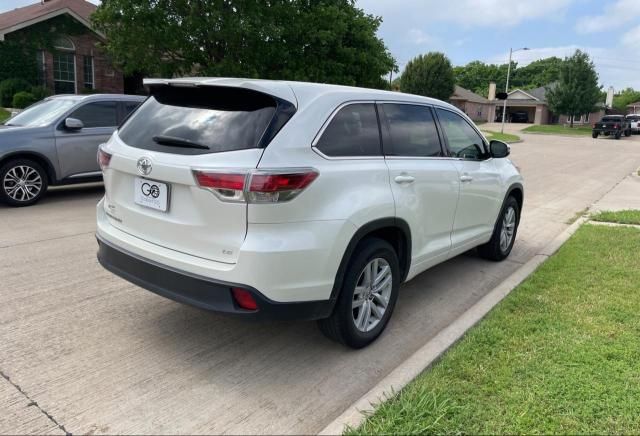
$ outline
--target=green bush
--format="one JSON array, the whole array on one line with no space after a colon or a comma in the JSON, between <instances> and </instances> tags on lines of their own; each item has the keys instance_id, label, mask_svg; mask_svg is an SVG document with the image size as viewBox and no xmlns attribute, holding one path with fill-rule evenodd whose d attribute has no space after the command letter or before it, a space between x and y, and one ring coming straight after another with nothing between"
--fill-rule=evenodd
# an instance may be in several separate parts
<instances>
[{"instance_id":1,"label":"green bush","mask_svg":"<svg viewBox=\"0 0 640 436\"><path fill-rule=\"evenodd\" d=\"M11 78L0 82L0 106L6 107L10 107L13 102L13 98L16 93L23 91L29 92L33 86L30 83L23 79L17 78Z\"/></svg>"},{"instance_id":2,"label":"green bush","mask_svg":"<svg viewBox=\"0 0 640 436\"><path fill-rule=\"evenodd\" d=\"M38 100L31 92L22 91L15 94L12 101L12 108L23 109L34 103L38 101Z\"/></svg>"},{"instance_id":3,"label":"green bush","mask_svg":"<svg viewBox=\"0 0 640 436\"><path fill-rule=\"evenodd\" d=\"M48 89L42 86L33 86L30 91L30 92L36 99L38 101L42 100L51 95L51 91Z\"/></svg>"}]
</instances>

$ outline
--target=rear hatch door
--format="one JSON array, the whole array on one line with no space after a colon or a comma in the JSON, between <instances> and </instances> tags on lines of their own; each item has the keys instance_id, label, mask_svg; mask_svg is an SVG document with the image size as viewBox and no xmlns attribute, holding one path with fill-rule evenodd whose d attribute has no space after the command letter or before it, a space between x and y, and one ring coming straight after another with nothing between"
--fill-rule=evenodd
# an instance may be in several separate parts
<instances>
[{"instance_id":1,"label":"rear hatch door","mask_svg":"<svg viewBox=\"0 0 640 436\"><path fill-rule=\"evenodd\" d=\"M107 214L112 225L127 233L163 247L207 259L228 263L235 263L247 229L247 204L242 201L223 201L210 190L198 186L193 171L199 169L214 169L227 170L256 168L264 148L283 124L282 114L292 115L295 109L291 103L265 93L243 88L208 86L190 87L159 85L151 88L152 94L115 134L104 149L113 154L108 167L104 172Z\"/></svg>"}]
</instances>

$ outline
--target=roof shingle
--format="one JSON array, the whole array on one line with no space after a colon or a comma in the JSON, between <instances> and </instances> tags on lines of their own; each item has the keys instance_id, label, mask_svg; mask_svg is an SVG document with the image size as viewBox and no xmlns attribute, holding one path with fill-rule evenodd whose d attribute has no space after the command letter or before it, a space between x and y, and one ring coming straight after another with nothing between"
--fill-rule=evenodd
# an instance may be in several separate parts
<instances>
[{"instance_id":1,"label":"roof shingle","mask_svg":"<svg viewBox=\"0 0 640 436\"><path fill-rule=\"evenodd\" d=\"M97 9L97 6L84 0L48 0L43 3L39 2L25 7L19 8L0 14L0 31L8 29L26 22L31 21L63 9L67 9L71 11L88 22L90 15Z\"/></svg>"}]
</instances>

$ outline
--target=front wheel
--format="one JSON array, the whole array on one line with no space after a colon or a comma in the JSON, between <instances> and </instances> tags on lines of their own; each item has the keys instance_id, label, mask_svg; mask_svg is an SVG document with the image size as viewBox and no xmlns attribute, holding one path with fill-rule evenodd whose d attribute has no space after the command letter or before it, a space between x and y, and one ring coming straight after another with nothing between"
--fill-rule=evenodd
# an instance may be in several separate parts
<instances>
[{"instance_id":1,"label":"front wheel","mask_svg":"<svg viewBox=\"0 0 640 436\"><path fill-rule=\"evenodd\" d=\"M319 328L329 338L352 348L361 348L367 346L377 338L385 328L392 314L397 299L400 282L400 271L398 257L392 246L386 241L376 238L370 238L362 242L357 249L350 262L345 274L342 287L333 313L329 318L318 321Z\"/></svg>"},{"instance_id":2,"label":"front wheel","mask_svg":"<svg viewBox=\"0 0 640 436\"><path fill-rule=\"evenodd\" d=\"M597 137L598 139L599 134L597 132L593 132L592 134L592 138L596 139Z\"/></svg>"},{"instance_id":3,"label":"front wheel","mask_svg":"<svg viewBox=\"0 0 640 436\"><path fill-rule=\"evenodd\" d=\"M615 139L618 140L621 138L622 134L623 133L619 132L615 134Z\"/></svg>"},{"instance_id":4,"label":"front wheel","mask_svg":"<svg viewBox=\"0 0 640 436\"><path fill-rule=\"evenodd\" d=\"M495 225L491 240L485 244L478 247L478 251L480 256L490 260L501 261L508 257L514 244L520 219L520 208L518 202L513 196L509 196L503 206L500 216Z\"/></svg>"},{"instance_id":5,"label":"front wheel","mask_svg":"<svg viewBox=\"0 0 640 436\"><path fill-rule=\"evenodd\" d=\"M626 130L625 133L625 137L627 137L631 136L631 130Z\"/></svg>"},{"instance_id":6,"label":"front wheel","mask_svg":"<svg viewBox=\"0 0 640 436\"><path fill-rule=\"evenodd\" d=\"M15 159L4 164L0 169L0 200L12 206L18 207L31 205L35 203L43 196L47 189L47 176L45 170L37 163L29 159Z\"/></svg>"}]
</instances>

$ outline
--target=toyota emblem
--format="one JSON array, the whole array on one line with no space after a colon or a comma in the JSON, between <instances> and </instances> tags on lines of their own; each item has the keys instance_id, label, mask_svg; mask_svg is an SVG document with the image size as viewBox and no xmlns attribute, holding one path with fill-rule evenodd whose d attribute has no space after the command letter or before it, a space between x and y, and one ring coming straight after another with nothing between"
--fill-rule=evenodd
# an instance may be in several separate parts
<instances>
[{"instance_id":1,"label":"toyota emblem","mask_svg":"<svg viewBox=\"0 0 640 436\"><path fill-rule=\"evenodd\" d=\"M146 157L141 157L137 162L137 169L140 174L146 176L150 174L152 170L152 163L150 158Z\"/></svg>"}]
</instances>

